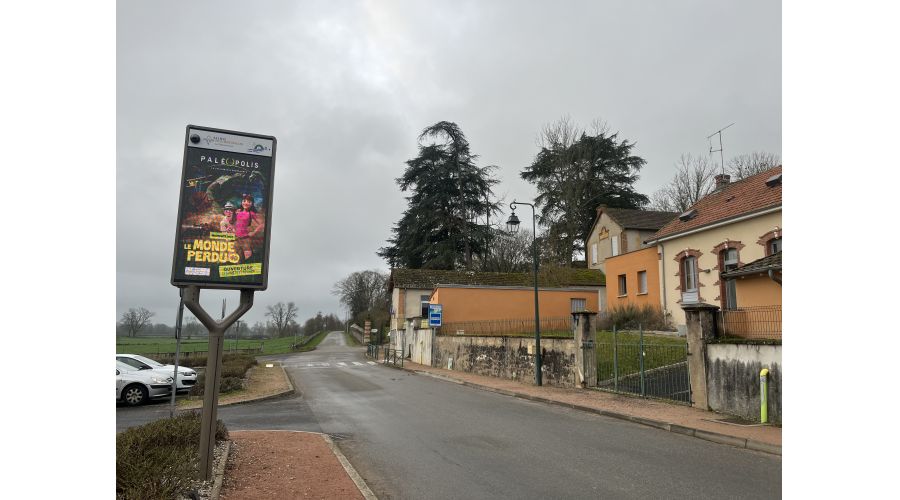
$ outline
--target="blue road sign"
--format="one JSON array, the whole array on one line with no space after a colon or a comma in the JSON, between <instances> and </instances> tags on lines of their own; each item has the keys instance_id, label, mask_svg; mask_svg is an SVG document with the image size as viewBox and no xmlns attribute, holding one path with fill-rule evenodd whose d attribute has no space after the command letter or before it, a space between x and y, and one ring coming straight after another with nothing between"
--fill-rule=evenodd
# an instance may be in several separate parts
<instances>
[{"instance_id":1,"label":"blue road sign","mask_svg":"<svg viewBox=\"0 0 900 500\"><path fill-rule=\"evenodd\" d=\"M442 326L442 304L430 304L428 312L429 314L429 327L438 327Z\"/></svg>"}]
</instances>

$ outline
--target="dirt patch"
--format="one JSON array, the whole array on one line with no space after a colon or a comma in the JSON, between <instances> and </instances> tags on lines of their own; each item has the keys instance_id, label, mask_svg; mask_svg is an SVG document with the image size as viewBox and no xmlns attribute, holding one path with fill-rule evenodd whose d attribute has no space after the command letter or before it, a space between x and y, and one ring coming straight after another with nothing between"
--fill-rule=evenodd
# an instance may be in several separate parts
<instances>
[{"instance_id":1,"label":"dirt patch","mask_svg":"<svg viewBox=\"0 0 900 500\"><path fill-rule=\"evenodd\" d=\"M245 388L239 391L219 395L219 406L253 400L281 393L290 389L291 385L284 371L279 362L261 362L260 364L251 368L248 372ZM191 397L184 400L179 401L179 409L186 409L203 408L203 397ZM272 368L267 368L265 364L273 364Z\"/></svg>"},{"instance_id":2,"label":"dirt patch","mask_svg":"<svg viewBox=\"0 0 900 500\"><path fill-rule=\"evenodd\" d=\"M233 443L226 470L220 498L224 500L246 499L251 500L279 498L327 498L360 499L364 498L339 461L320 434L288 431L231 431L230 436Z\"/></svg>"}]
</instances>

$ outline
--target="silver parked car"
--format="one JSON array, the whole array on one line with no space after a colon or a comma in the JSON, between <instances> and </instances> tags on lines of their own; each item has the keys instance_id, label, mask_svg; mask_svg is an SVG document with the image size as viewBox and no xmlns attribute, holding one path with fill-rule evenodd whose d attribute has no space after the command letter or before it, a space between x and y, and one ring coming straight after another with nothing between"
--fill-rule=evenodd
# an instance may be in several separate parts
<instances>
[{"instance_id":1,"label":"silver parked car","mask_svg":"<svg viewBox=\"0 0 900 500\"><path fill-rule=\"evenodd\" d=\"M164 365L154 360L141 355L131 354L116 354L116 359L137 369L142 370L146 370L150 369L160 371L167 373L171 376L174 372L174 365ZM187 393L196 384L197 378L197 372L191 368L179 366L178 370L177 393Z\"/></svg>"},{"instance_id":2,"label":"silver parked car","mask_svg":"<svg viewBox=\"0 0 900 500\"><path fill-rule=\"evenodd\" d=\"M130 406L134 406L145 403L152 399L163 398L171 395L172 377L155 370L139 370L127 364L116 361L116 399Z\"/></svg>"}]
</instances>

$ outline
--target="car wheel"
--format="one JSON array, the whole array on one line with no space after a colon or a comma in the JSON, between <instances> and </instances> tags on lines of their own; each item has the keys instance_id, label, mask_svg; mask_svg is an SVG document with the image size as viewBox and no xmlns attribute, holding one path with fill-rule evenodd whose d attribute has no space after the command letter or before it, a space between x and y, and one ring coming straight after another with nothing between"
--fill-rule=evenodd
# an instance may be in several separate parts
<instances>
[{"instance_id":1,"label":"car wheel","mask_svg":"<svg viewBox=\"0 0 900 500\"><path fill-rule=\"evenodd\" d=\"M135 406L144 403L148 398L148 391L144 386L136 384L128 386L123 390L122 399L125 404L129 406Z\"/></svg>"}]
</instances>

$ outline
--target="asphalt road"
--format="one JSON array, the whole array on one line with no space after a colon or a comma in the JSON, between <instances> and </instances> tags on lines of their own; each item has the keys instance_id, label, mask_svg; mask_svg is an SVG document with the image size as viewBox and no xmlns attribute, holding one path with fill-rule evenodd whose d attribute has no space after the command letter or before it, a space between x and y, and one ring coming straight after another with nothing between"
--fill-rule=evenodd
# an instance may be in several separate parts
<instances>
[{"instance_id":1,"label":"asphalt road","mask_svg":"<svg viewBox=\"0 0 900 500\"><path fill-rule=\"evenodd\" d=\"M738 449L606 417L495 394L379 365L369 365L364 348L346 346L341 332L331 333L315 351L279 357L302 395L264 402L219 408L219 416L230 429L290 429L329 433L379 498L780 498L781 494L781 457ZM117 408L117 430L168 415L167 405L155 404L142 408Z\"/></svg>"}]
</instances>

